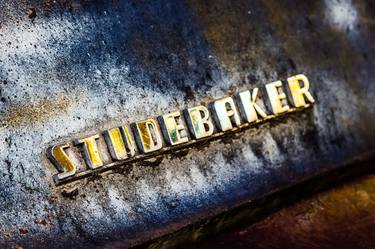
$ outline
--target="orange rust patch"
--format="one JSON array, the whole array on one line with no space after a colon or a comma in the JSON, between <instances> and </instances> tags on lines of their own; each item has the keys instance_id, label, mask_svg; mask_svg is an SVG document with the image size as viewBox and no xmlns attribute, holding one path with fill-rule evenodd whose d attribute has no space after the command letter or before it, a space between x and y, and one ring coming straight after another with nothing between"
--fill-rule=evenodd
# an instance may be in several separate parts
<instances>
[{"instance_id":1,"label":"orange rust patch","mask_svg":"<svg viewBox=\"0 0 375 249\"><path fill-rule=\"evenodd\" d=\"M28 229L23 227L22 227L18 229L20 234L27 234L28 233Z\"/></svg>"},{"instance_id":2,"label":"orange rust patch","mask_svg":"<svg viewBox=\"0 0 375 249\"><path fill-rule=\"evenodd\" d=\"M38 123L41 123L47 120L51 117L60 115L66 113L67 109L71 106L72 102L68 97L63 96L56 99L42 100L42 101L30 103L22 105L13 105L6 111L4 121L3 119L2 125L6 127L12 127L14 128L27 126L31 126Z\"/></svg>"}]
</instances>

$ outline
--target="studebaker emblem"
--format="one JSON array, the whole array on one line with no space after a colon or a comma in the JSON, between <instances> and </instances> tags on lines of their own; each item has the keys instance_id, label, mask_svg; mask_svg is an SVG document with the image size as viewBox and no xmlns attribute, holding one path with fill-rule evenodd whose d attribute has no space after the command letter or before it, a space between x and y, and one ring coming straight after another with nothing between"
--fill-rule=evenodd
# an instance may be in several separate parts
<instances>
[{"instance_id":1,"label":"studebaker emblem","mask_svg":"<svg viewBox=\"0 0 375 249\"><path fill-rule=\"evenodd\" d=\"M186 146L190 146L202 140L221 136L229 132L234 132L281 115L309 107L314 103L314 99L309 90L309 80L305 75L301 74L288 78L286 82L278 81L267 84L262 89L258 88L243 91L231 96L222 97L204 105L194 106L181 111L176 111L156 117L109 129L97 134L75 140L71 142L51 146L47 151L47 155L59 172L53 176L55 184L58 185L79 179L88 176L94 172L100 172L132 161L144 159ZM265 91L263 102L258 96L260 91ZM80 148L80 153L74 153L72 147ZM105 144L106 149L98 143Z\"/></svg>"}]
</instances>

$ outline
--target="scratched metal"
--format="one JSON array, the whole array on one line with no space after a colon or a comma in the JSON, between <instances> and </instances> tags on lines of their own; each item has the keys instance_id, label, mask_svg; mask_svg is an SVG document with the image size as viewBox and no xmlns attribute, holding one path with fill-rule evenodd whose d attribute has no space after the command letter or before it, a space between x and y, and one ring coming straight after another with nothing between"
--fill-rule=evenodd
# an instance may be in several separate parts
<instances>
[{"instance_id":1,"label":"scratched metal","mask_svg":"<svg viewBox=\"0 0 375 249\"><path fill-rule=\"evenodd\" d=\"M314 175L337 167L341 162L375 149L375 7L372 1L327 0L323 1L226 1L222 0L150 1L21 1L1 0L0 5L0 108L1 117L0 138L0 247L61 248L129 247L166 234L190 224ZM208 144L190 148L187 152L164 156L156 161L136 163L57 189L51 181L56 170L46 157L46 148L52 143L95 133L103 129L196 105L203 99L216 98L235 91L251 88L293 75L303 73L309 77L316 102L313 108Z\"/></svg>"}]
</instances>

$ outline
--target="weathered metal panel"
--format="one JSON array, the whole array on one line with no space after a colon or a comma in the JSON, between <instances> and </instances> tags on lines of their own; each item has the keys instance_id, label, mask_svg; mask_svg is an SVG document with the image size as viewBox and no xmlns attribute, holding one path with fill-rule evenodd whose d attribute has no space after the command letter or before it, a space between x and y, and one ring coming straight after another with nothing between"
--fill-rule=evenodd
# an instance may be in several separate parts
<instances>
[{"instance_id":1,"label":"weathered metal panel","mask_svg":"<svg viewBox=\"0 0 375 249\"><path fill-rule=\"evenodd\" d=\"M29 248L58 247L92 248L107 245L130 246L162 235L309 177L335 168L343 162L375 148L375 89L374 56L375 11L371 1L174 1L0 1L0 103L1 117L0 140L0 245L4 247L19 245ZM96 133L113 127L197 105L202 101L259 86L303 72L309 77L316 102L312 108L218 139L192 147L179 153L164 155L156 160L135 162L61 187L56 187L51 177L58 172L46 155L48 146Z\"/></svg>"},{"instance_id":2,"label":"weathered metal panel","mask_svg":"<svg viewBox=\"0 0 375 249\"><path fill-rule=\"evenodd\" d=\"M247 224L240 226L236 223L236 228L222 233L220 235L211 237L206 233L195 232L199 234L198 240L189 239L184 241L184 248L201 249L225 249L230 248L243 249L252 248L256 249L271 248L278 248L282 249L287 248L306 248L310 249L315 248L337 248L350 249L354 248L369 249L373 248L375 243L375 236L374 232L375 222L374 211L375 207L374 196L374 192L375 174L370 174L339 185L327 191L322 192L292 205L287 206L260 220L253 220L253 224ZM172 245L172 241L176 243L175 233L172 238L168 242L160 243L160 239L157 244L165 247L156 247L154 242L151 248L168 248L164 245ZM285 194L294 194L285 192Z\"/></svg>"}]
</instances>

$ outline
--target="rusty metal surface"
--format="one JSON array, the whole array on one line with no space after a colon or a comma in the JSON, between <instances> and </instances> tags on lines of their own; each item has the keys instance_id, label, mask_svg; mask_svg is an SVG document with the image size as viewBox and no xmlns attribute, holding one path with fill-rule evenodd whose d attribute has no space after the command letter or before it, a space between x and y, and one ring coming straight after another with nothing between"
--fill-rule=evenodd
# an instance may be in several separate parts
<instances>
[{"instance_id":1,"label":"rusty metal surface","mask_svg":"<svg viewBox=\"0 0 375 249\"><path fill-rule=\"evenodd\" d=\"M20 246L27 248L61 248L128 247L160 236L311 176L338 167L340 163L375 148L375 75L374 71L375 37L375 14L373 1L173 1L156 1L0 1L0 105L1 117L0 140L0 243L1 247ZM61 188L56 188L50 178L57 171L46 159L46 149L52 143L83 135L89 135L106 128L195 105L202 99L220 97L229 93L285 78L302 72L309 77L316 103L312 109L245 131L230 139L225 138L192 148L184 153L165 156L156 162L141 162L128 165Z\"/></svg>"},{"instance_id":2,"label":"rusty metal surface","mask_svg":"<svg viewBox=\"0 0 375 249\"><path fill-rule=\"evenodd\" d=\"M265 248L296 248L300 249L305 248L337 248L350 249L354 248L363 249L370 249L374 247L375 243L375 175L372 174L324 192L281 210L261 221L241 229L237 229L217 236L208 240L185 247L186 248L202 249L207 248L227 249L232 248L252 248L256 249Z\"/></svg>"}]
</instances>

